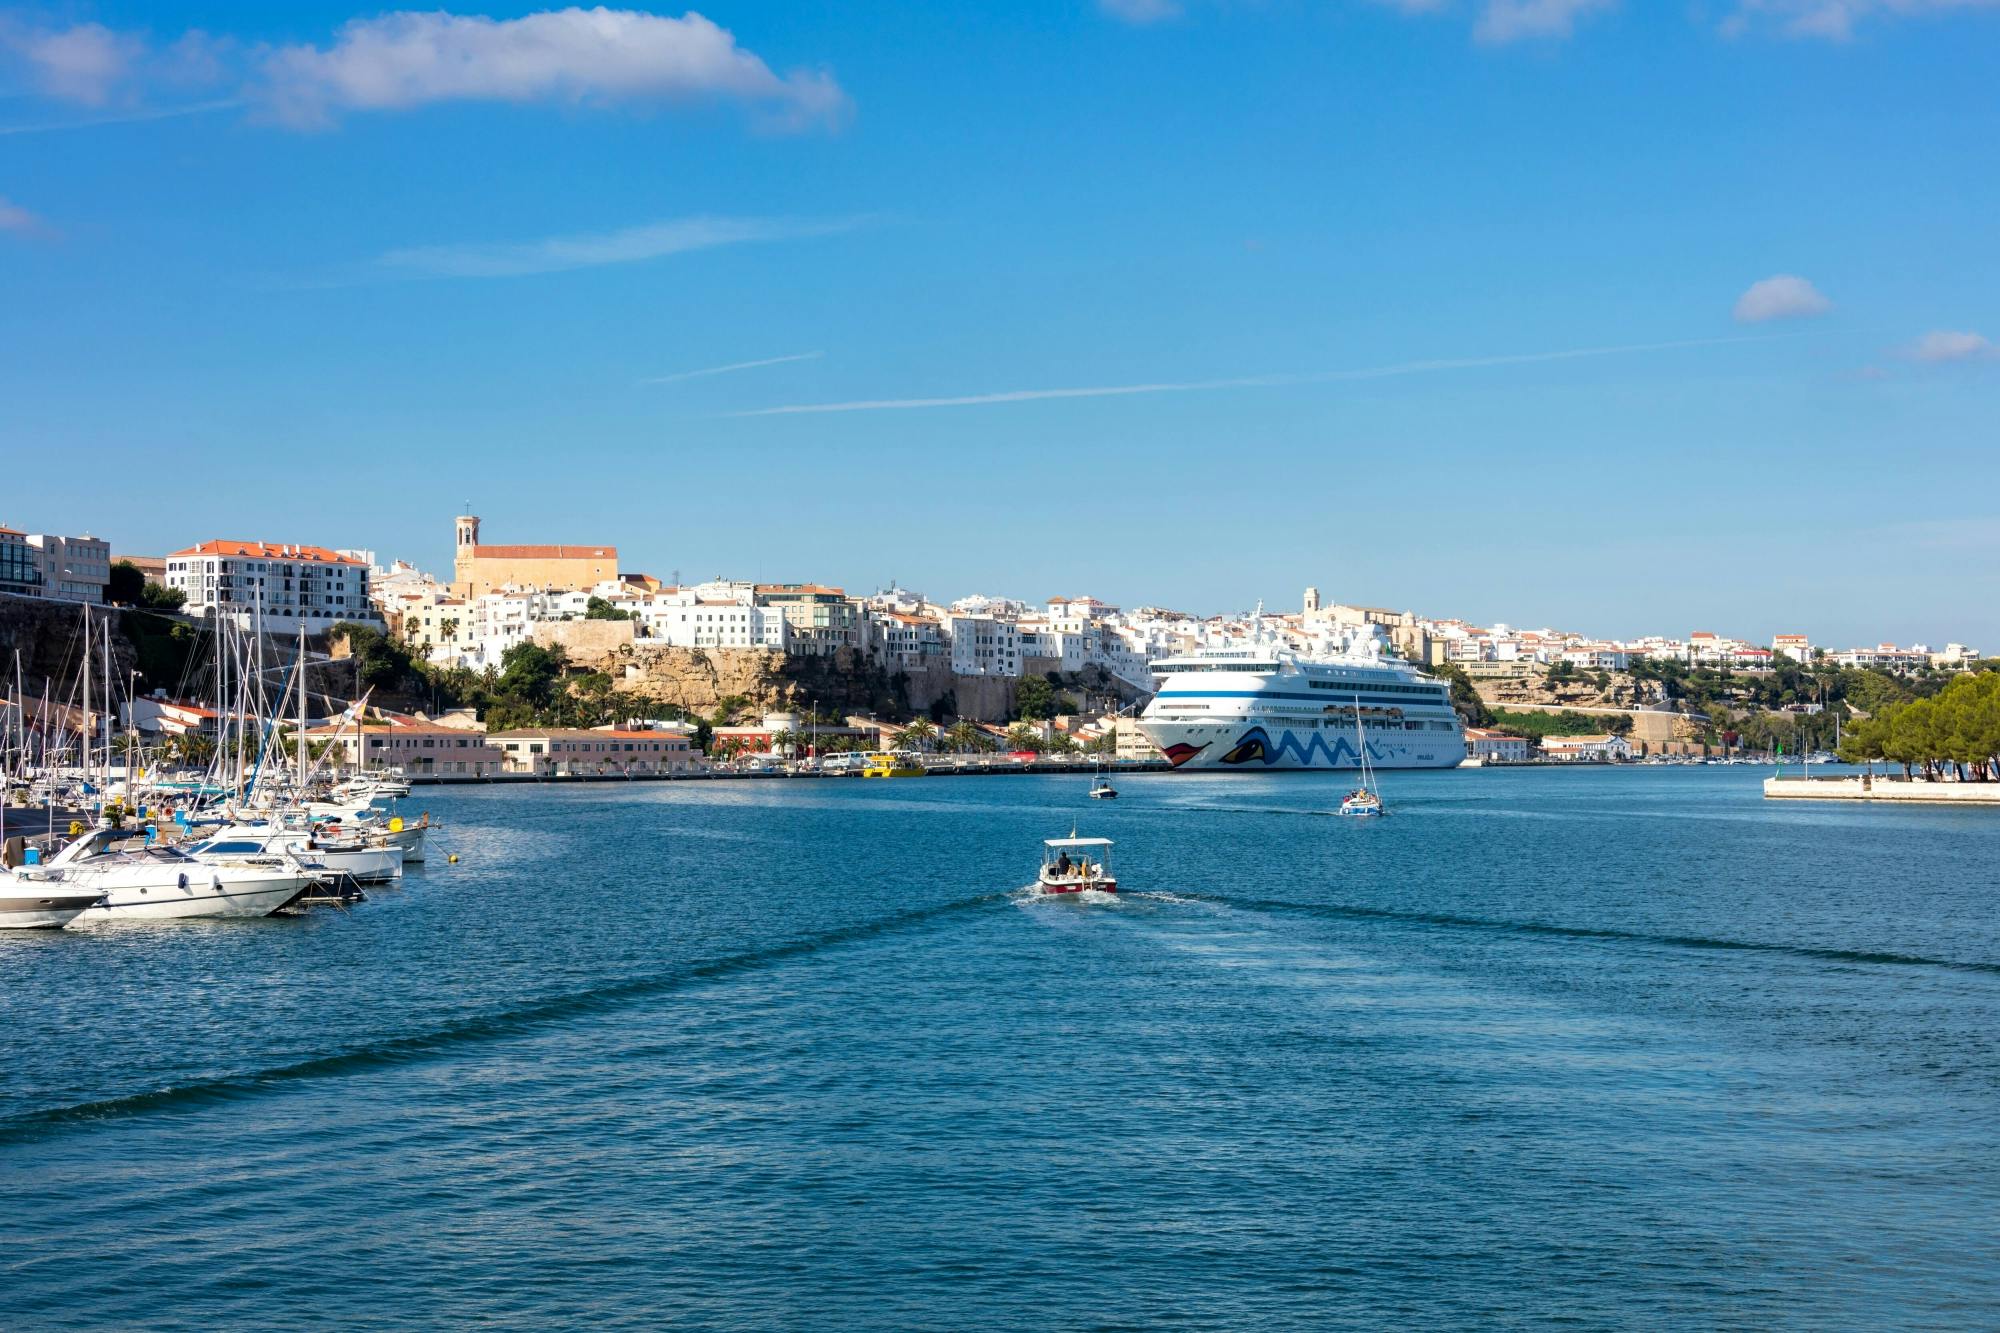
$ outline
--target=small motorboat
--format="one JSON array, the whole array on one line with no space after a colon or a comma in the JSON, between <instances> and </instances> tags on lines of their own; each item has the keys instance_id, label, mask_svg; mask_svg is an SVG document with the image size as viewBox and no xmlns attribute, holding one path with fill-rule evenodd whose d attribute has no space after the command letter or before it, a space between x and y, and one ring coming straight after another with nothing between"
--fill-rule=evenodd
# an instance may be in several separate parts
<instances>
[{"instance_id":1,"label":"small motorboat","mask_svg":"<svg viewBox=\"0 0 2000 1333\"><path fill-rule=\"evenodd\" d=\"M1119 890L1110 865L1111 840L1098 838L1072 837L1045 840L1043 858L1037 878L1041 892L1053 894L1081 893L1087 890L1114 894Z\"/></svg>"},{"instance_id":2,"label":"small motorboat","mask_svg":"<svg viewBox=\"0 0 2000 1333\"><path fill-rule=\"evenodd\" d=\"M1095 771L1088 794L1091 799L1116 799L1119 793L1100 769Z\"/></svg>"}]
</instances>

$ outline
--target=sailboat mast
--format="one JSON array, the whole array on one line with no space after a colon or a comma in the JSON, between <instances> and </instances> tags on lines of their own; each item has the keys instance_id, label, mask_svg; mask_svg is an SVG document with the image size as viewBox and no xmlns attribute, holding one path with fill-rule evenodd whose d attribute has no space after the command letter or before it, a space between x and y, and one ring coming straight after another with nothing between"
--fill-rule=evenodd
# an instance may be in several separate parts
<instances>
[{"instance_id":1,"label":"sailboat mast","mask_svg":"<svg viewBox=\"0 0 2000 1333\"><path fill-rule=\"evenodd\" d=\"M115 706L110 664L109 637L109 622L108 613L99 635L103 660L103 689L105 700L102 724L105 786L109 785L113 745L113 720L112 713ZM129 796L130 774L128 767L127 782Z\"/></svg>"},{"instance_id":2,"label":"sailboat mast","mask_svg":"<svg viewBox=\"0 0 2000 1333\"><path fill-rule=\"evenodd\" d=\"M302 618L299 631L298 666L298 725L296 738L297 758L297 786L296 799L303 801L307 784L306 693L306 629Z\"/></svg>"}]
</instances>

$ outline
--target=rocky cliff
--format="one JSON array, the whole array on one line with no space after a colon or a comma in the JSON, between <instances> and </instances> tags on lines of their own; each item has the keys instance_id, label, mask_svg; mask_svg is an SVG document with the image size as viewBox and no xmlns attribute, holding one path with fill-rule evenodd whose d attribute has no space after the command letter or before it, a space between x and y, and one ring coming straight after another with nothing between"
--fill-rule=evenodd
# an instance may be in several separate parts
<instances>
[{"instance_id":1,"label":"rocky cliff","mask_svg":"<svg viewBox=\"0 0 2000 1333\"><path fill-rule=\"evenodd\" d=\"M66 698L79 675L83 650L83 607L76 603L0 595L0 673L5 679L4 693L12 694L15 674L15 653L20 655L20 672L27 694L38 697L47 681L55 698ZM97 636L109 620L112 675L122 694L129 671L140 670L147 673L141 687L150 684L153 672L141 663L141 647L164 635L170 639L176 618L92 608L92 673L101 674L104 660ZM163 673L176 665L155 651L153 668ZM186 642L191 645L196 634L189 628Z\"/></svg>"}]
</instances>

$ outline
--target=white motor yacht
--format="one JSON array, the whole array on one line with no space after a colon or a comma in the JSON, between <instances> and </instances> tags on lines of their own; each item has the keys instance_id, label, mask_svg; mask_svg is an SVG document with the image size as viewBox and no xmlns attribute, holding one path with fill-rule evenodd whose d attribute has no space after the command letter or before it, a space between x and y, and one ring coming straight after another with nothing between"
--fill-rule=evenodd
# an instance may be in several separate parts
<instances>
[{"instance_id":1,"label":"white motor yacht","mask_svg":"<svg viewBox=\"0 0 2000 1333\"><path fill-rule=\"evenodd\" d=\"M35 892L44 886L94 894L96 900L79 914L84 921L262 917L284 908L315 882L315 872L288 855L251 858L232 864L208 864L164 847L130 852L109 850L116 831L104 827L78 838L44 866L16 868L5 888L10 892Z\"/></svg>"},{"instance_id":2,"label":"white motor yacht","mask_svg":"<svg viewBox=\"0 0 2000 1333\"><path fill-rule=\"evenodd\" d=\"M57 882L47 882L17 877L10 873L0 872L0 929L60 929L103 897L102 893Z\"/></svg>"},{"instance_id":3,"label":"white motor yacht","mask_svg":"<svg viewBox=\"0 0 2000 1333\"><path fill-rule=\"evenodd\" d=\"M373 845L359 837L329 837L305 830L268 825L234 824L215 831L203 840L180 849L191 858L210 864L235 864L247 859L290 856L306 867L344 874L363 884L392 881L402 878L403 856L397 848Z\"/></svg>"}]
</instances>

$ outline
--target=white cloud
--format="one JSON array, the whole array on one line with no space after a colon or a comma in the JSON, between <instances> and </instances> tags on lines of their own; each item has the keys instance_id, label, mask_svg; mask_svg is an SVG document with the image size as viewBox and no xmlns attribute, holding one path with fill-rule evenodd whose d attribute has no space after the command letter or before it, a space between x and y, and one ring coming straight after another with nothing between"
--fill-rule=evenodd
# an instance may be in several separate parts
<instances>
[{"instance_id":1,"label":"white cloud","mask_svg":"<svg viewBox=\"0 0 2000 1333\"><path fill-rule=\"evenodd\" d=\"M675 254L728 245L828 235L864 226L868 218L805 220L714 217L698 217L643 225L605 233L547 238L528 242L411 247L390 251L375 261L379 267L416 277L510 277L649 260Z\"/></svg>"},{"instance_id":2,"label":"white cloud","mask_svg":"<svg viewBox=\"0 0 2000 1333\"><path fill-rule=\"evenodd\" d=\"M1178 0L1098 0L1100 9L1111 16L1129 23L1146 24L1158 22L1178 16L1183 10Z\"/></svg>"},{"instance_id":3,"label":"white cloud","mask_svg":"<svg viewBox=\"0 0 2000 1333\"><path fill-rule=\"evenodd\" d=\"M1907 349L1907 355L1917 360L1932 363L1990 359L2000 357L2000 347L1976 332L1937 330L1925 334Z\"/></svg>"},{"instance_id":4,"label":"white cloud","mask_svg":"<svg viewBox=\"0 0 2000 1333\"><path fill-rule=\"evenodd\" d=\"M1656 351L1713 346L1764 340L1759 338L1715 338L1478 357L1424 360L1367 368L1171 382L1154 382L1120 385L1011 390L957 396L867 400L787 405L730 413L734 418L995 405L1032 401L1146 395L1251 388L1283 387L1389 378L1445 371L1546 363Z\"/></svg>"},{"instance_id":5,"label":"white cloud","mask_svg":"<svg viewBox=\"0 0 2000 1333\"><path fill-rule=\"evenodd\" d=\"M0 195L0 231L27 234L42 230L43 224L35 215Z\"/></svg>"},{"instance_id":6,"label":"white cloud","mask_svg":"<svg viewBox=\"0 0 2000 1333\"><path fill-rule=\"evenodd\" d=\"M62 29L32 28L0 18L0 50L27 68L37 88L50 97L95 106L107 105L125 87L145 52L144 39L91 22Z\"/></svg>"},{"instance_id":7,"label":"white cloud","mask_svg":"<svg viewBox=\"0 0 2000 1333\"><path fill-rule=\"evenodd\" d=\"M1741 323L1759 323L1781 319L1819 316L1832 310L1832 303L1807 280L1794 275L1780 274L1753 283L1736 301L1733 312L1735 320Z\"/></svg>"},{"instance_id":8,"label":"white cloud","mask_svg":"<svg viewBox=\"0 0 2000 1333\"><path fill-rule=\"evenodd\" d=\"M1612 7L1614 0L1487 0L1475 26L1475 37L1482 42L1500 44L1529 39L1562 39L1570 36L1578 19Z\"/></svg>"},{"instance_id":9,"label":"white cloud","mask_svg":"<svg viewBox=\"0 0 2000 1333\"><path fill-rule=\"evenodd\" d=\"M2000 0L1738 0L1735 11L1724 20L1723 30L1732 36L1766 24L1789 36L1840 41L1851 39L1857 26L1866 20L1903 18L1982 10L2000 10Z\"/></svg>"},{"instance_id":10,"label":"white cloud","mask_svg":"<svg viewBox=\"0 0 2000 1333\"><path fill-rule=\"evenodd\" d=\"M641 381L646 384L665 384L710 377L747 370L818 359L824 356L824 351L817 351L758 359L652 377Z\"/></svg>"},{"instance_id":11,"label":"white cloud","mask_svg":"<svg viewBox=\"0 0 2000 1333\"><path fill-rule=\"evenodd\" d=\"M780 77L758 56L738 46L732 33L694 12L675 18L628 10L569 8L504 20L444 13L397 12L344 24L330 46L293 45L268 53L262 64L262 90L273 115L293 125L324 125L343 111L405 109L438 102L464 100L571 103L737 101L760 106L787 124L836 121L848 105L838 85L825 73L796 72Z\"/></svg>"}]
</instances>

